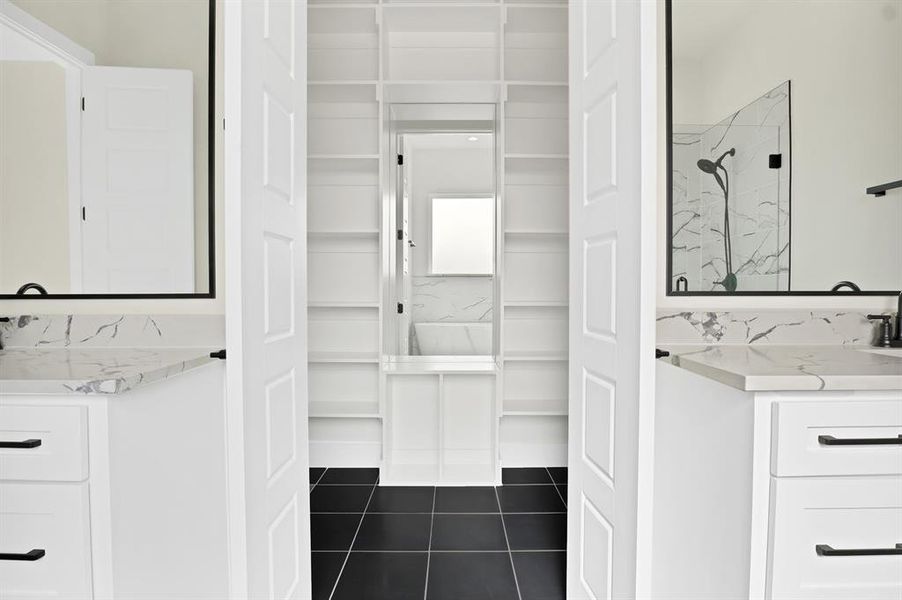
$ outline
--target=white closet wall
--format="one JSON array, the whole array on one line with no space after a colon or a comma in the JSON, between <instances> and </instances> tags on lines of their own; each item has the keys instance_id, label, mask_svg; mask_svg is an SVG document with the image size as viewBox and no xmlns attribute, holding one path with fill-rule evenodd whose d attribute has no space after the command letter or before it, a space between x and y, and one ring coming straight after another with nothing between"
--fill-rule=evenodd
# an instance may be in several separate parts
<instances>
[{"instance_id":1,"label":"white closet wall","mask_svg":"<svg viewBox=\"0 0 902 600\"><path fill-rule=\"evenodd\" d=\"M484 102L486 95L500 99L498 142L503 156L498 187L502 210L500 309L494 319L500 338L496 410L486 412L486 418L501 423L489 444L498 450L504 466L566 464L568 248L567 2L415 2L400 1L348 2L311 0L308 23L309 120L308 124L310 417L311 464L325 466L380 466L387 385L432 384L427 375L387 376L381 371L383 322L383 193L392 165L386 164L387 132L381 121L388 99L423 102ZM439 410L425 391L419 410Z\"/></svg>"}]
</instances>

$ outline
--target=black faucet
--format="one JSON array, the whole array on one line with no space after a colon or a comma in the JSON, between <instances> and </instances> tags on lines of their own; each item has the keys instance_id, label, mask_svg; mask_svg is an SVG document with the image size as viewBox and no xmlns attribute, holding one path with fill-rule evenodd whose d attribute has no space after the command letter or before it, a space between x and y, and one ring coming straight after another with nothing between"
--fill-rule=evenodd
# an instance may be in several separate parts
<instances>
[{"instance_id":1,"label":"black faucet","mask_svg":"<svg viewBox=\"0 0 902 600\"><path fill-rule=\"evenodd\" d=\"M24 295L28 291L32 289L36 290L40 295L47 295L48 293L46 289L41 285L37 283L31 282L23 285L17 290L16 295Z\"/></svg>"},{"instance_id":2,"label":"black faucet","mask_svg":"<svg viewBox=\"0 0 902 600\"><path fill-rule=\"evenodd\" d=\"M873 314L867 315L867 319L880 321L878 334L875 345L882 347L902 347L902 292L899 292L897 310L895 317L895 326L893 326L893 314Z\"/></svg>"},{"instance_id":3,"label":"black faucet","mask_svg":"<svg viewBox=\"0 0 902 600\"><path fill-rule=\"evenodd\" d=\"M0 323L9 323L11 318L7 317L0 317ZM0 335L0 350L3 350L4 348L2 340L2 335Z\"/></svg>"}]
</instances>

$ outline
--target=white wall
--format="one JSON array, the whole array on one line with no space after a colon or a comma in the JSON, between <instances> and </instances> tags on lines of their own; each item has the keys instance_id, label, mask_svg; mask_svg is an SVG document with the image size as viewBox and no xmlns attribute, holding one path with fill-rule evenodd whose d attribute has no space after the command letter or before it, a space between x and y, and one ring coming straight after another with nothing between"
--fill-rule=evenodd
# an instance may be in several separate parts
<instances>
[{"instance_id":1,"label":"white wall","mask_svg":"<svg viewBox=\"0 0 902 600\"><path fill-rule=\"evenodd\" d=\"M11 293L24 283L39 282L51 291L69 290L69 213L67 176L66 71L60 66L50 62L0 61L0 200L0 290Z\"/></svg>"},{"instance_id":2,"label":"white wall","mask_svg":"<svg viewBox=\"0 0 902 600\"><path fill-rule=\"evenodd\" d=\"M693 102L674 101L674 122L715 122L786 79L792 80L793 190L792 286L795 290L828 288L839 279L853 279L865 288L902 287L902 236L902 202L891 194L878 200L863 193L866 187L900 178L902 161L902 21L902 2L877 1L873 2L799 2L759 3L735 21L730 32L696 55L699 69L693 69L693 56L675 56L674 94L697 90ZM660 247L660 306L759 307L823 306L890 307L888 298L705 299L663 298L666 243L664 228L666 188L661 185ZM661 167L663 172L665 136L662 129ZM687 81L681 81L680 69L685 69ZM679 44L679 31L674 33L675 44ZM663 1L660 22L663 37Z\"/></svg>"},{"instance_id":3,"label":"white wall","mask_svg":"<svg viewBox=\"0 0 902 600\"><path fill-rule=\"evenodd\" d=\"M222 294L225 273L224 262L222 174L221 127L214 127L216 188L214 201L216 245L216 299L158 300L4 300L2 312L12 314L64 314L71 313L96 314L221 314L225 311ZM66 0L14 0L16 5L29 11L55 28L64 29L59 23L68 23L70 28L80 29L81 33L64 32L76 42L88 47L99 39L98 30L105 21L101 14L101 0L90 2L74 2ZM196 162L196 169L203 174L195 177L198 201L195 221L198 225L196 244L204 250L197 255L204 264L200 271L206 289L207 259L207 132L207 78L195 76L196 95L195 110L195 128L202 128L202 133L195 132L195 140L203 145L197 151L203 153L203 158ZM135 54L152 46L165 49L170 42L169 34L181 30L186 44L192 44L201 48L199 58L203 62L205 71L208 57L206 36L198 36L197 31L206 31L208 3L204 0L188 0L192 10L199 17L181 27L165 22L164 10L154 16L147 14L141 20L145 23L152 19L160 26L149 29L142 44L137 43L122 60L135 60ZM222 90L222 4L218 1L216 31L216 90ZM181 3L140 0L125 2L118 1L112 4L133 5L144 5L141 11L154 14L161 5L177 6ZM222 93L217 91L213 123L221 123L222 107ZM99 51L96 55L96 64L120 64ZM125 37L134 33L123 27ZM167 36L158 37L159 31L167 31ZM195 69L189 65L178 67ZM201 12L204 20L199 21ZM175 67L179 65L159 65Z\"/></svg>"}]
</instances>

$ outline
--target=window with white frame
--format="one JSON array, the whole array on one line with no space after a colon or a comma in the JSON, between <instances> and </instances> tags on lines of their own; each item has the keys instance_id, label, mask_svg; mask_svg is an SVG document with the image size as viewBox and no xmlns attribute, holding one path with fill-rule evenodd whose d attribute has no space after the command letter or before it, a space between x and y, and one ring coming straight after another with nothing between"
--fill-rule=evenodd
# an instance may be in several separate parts
<instances>
[{"instance_id":1,"label":"window with white frame","mask_svg":"<svg viewBox=\"0 0 902 600\"><path fill-rule=\"evenodd\" d=\"M431 199L430 253L431 259L431 275L477 275L490 276L494 274L495 199L490 195L472 195L468 196L436 196Z\"/></svg>"}]
</instances>

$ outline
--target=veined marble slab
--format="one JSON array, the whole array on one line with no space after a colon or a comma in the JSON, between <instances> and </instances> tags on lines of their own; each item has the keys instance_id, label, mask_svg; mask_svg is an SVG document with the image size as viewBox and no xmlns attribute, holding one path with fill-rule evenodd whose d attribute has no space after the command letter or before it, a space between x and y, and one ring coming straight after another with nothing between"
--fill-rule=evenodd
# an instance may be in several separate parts
<instances>
[{"instance_id":1,"label":"veined marble slab","mask_svg":"<svg viewBox=\"0 0 902 600\"><path fill-rule=\"evenodd\" d=\"M224 328L224 319L222 315L91 315L73 314L69 315L31 315L9 316L11 321L0 323L0 336L5 347L92 347L141 348L152 347L161 348L223 346L225 337Z\"/></svg>"},{"instance_id":2,"label":"veined marble slab","mask_svg":"<svg viewBox=\"0 0 902 600\"><path fill-rule=\"evenodd\" d=\"M12 348L0 350L0 395L27 394L120 394L136 387L164 380L190 370L214 363L219 359L210 358L211 348Z\"/></svg>"},{"instance_id":3,"label":"veined marble slab","mask_svg":"<svg viewBox=\"0 0 902 600\"><path fill-rule=\"evenodd\" d=\"M875 352L876 348L865 346L842 346L820 345L797 346L787 345L718 345L714 346L677 346L663 347L671 352L670 361L674 365L745 391L876 390L899 390L902 400L902 348Z\"/></svg>"},{"instance_id":4,"label":"veined marble slab","mask_svg":"<svg viewBox=\"0 0 902 600\"><path fill-rule=\"evenodd\" d=\"M793 310L759 311L678 311L660 310L657 317L657 345L680 344L708 345L713 344L786 344L797 345L820 344L840 344L867 345L872 343L876 331L875 324L867 319L866 313L843 311L797 311Z\"/></svg>"}]
</instances>

